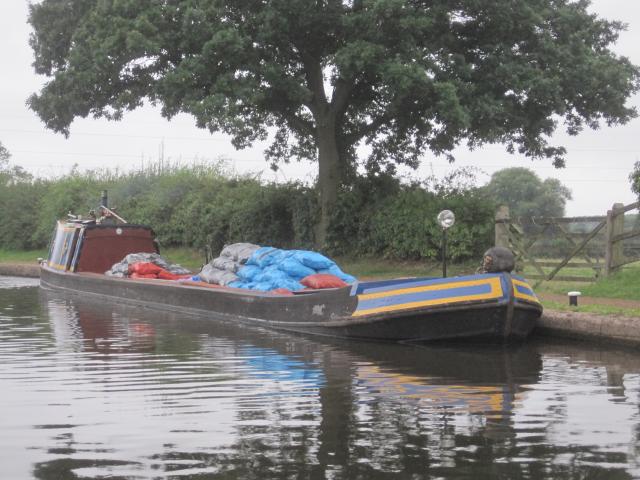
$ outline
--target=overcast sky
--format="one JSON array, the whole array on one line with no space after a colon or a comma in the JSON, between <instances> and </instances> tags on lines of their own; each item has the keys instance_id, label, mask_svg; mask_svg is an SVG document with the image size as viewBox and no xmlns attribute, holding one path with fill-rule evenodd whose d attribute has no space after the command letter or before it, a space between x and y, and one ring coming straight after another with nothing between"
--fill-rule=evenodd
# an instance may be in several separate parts
<instances>
[{"instance_id":1,"label":"overcast sky","mask_svg":"<svg viewBox=\"0 0 640 480\"><path fill-rule=\"evenodd\" d=\"M79 119L72 125L70 138L47 131L35 114L25 107L25 99L42 86L44 79L35 75L31 67L32 53L28 45L27 0L1 0L0 16L0 140L12 154L11 161L42 177L65 174L76 163L80 168L115 167L126 169L157 159L164 144L164 159L185 162L216 159L221 156L228 158L230 167L239 172L263 172L263 178L281 180L295 179L312 180L318 171L316 165L295 163L285 166L277 173L272 172L262 158L263 145L237 152L226 136L197 129L191 116L182 115L169 122L162 118L158 110L147 107L128 113L121 122L109 122L105 120ZM522 166L534 169L542 178L553 177L560 179L573 192L573 199L567 206L567 215L603 215L615 202L630 203L636 200L630 189L628 178L634 163L640 159L640 120L636 119L624 127L586 131L577 137L569 137L559 132L554 141L568 148L567 167L561 170L554 169L549 161L534 161L507 154L501 146L490 146L472 153L462 148L455 152L457 161L452 167L443 159L426 155L420 169L410 174L418 179L433 174L442 177L457 167L474 166L480 169L478 180L480 184L486 183L493 171L512 166ZM640 0L592 0L592 11L606 18L620 20L629 24L615 48L617 53L627 56L636 64L640 64ZM640 96L635 96L630 102L640 107Z\"/></svg>"}]
</instances>

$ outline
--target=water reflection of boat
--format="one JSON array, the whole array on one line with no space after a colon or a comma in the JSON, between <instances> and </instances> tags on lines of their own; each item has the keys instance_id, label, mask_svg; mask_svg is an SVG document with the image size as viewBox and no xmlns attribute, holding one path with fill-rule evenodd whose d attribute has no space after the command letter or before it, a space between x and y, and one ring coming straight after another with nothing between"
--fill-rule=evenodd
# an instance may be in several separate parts
<instances>
[{"instance_id":1,"label":"water reflection of boat","mask_svg":"<svg viewBox=\"0 0 640 480\"><path fill-rule=\"evenodd\" d=\"M449 278L418 278L359 283L349 287L299 292L289 295L230 288L208 288L198 285L161 280L139 280L106 276L102 274L130 252L157 252L152 229L145 226L125 224L116 225L71 221L58 223L48 260L41 266L41 285L46 288L95 296L112 301L140 304L173 311L198 313L214 320L225 318L287 331L348 338L394 341L430 341L446 339L484 339L506 341L521 339L529 335L543 309L531 288L523 279L507 273L491 273Z\"/></svg>"},{"instance_id":2,"label":"water reflection of boat","mask_svg":"<svg viewBox=\"0 0 640 480\"><path fill-rule=\"evenodd\" d=\"M199 318L169 313L158 313L132 306L102 304L80 299L70 299L55 292L42 291L42 297L58 336L71 336L83 349L101 352L153 350L157 353L185 353L176 351L160 352L156 340L158 330L180 331L183 336L193 338L205 334L212 337L228 339L228 343L241 341L242 345L233 351L220 351L217 355L239 355L244 359L248 372L256 371L272 379L302 380L320 389L329 378L367 391L379 397L421 401L433 408L463 409L469 412L510 411L519 384L534 382L541 367L539 355L530 346L500 347L459 345L447 347L415 346L386 343L350 342L338 339L325 339L321 342L299 337L271 334L267 336L263 330L227 322L203 323ZM166 345L192 351L197 345L188 340Z\"/></svg>"},{"instance_id":3,"label":"water reflection of boat","mask_svg":"<svg viewBox=\"0 0 640 480\"><path fill-rule=\"evenodd\" d=\"M53 330L60 344L73 344L85 350L78 355L65 355L62 364L75 366L62 390L72 385L72 395L48 391L42 410L60 421L37 443L26 444L34 461L33 476L44 479L83 476L121 478L146 475L150 478L197 475L213 478L516 478L632 478L637 472L637 433L629 433L637 420L637 400L622 399L624 384L629 397L638 395L638 377L624 372L638 373L638 355L632 351L604 350L531 342L519 347L489 348L467 346L443 348L364 343L286 335L240 324L207 322L195 317L109 304L42 291L42 308L52 323L66 320L66 327ZM154 351L140 352L130 337L132 323L148 326L154 333ZM617 413L609 426L611 410L583 409L585 397L611 404ZM95 350L106 343L121 346L122 351L84 355ZM65 403L69 411L58 412L54 398ZM568 362L564 369L554 367L556 357ZM89 409L77 404L94 395ZM83 328L98 320L105 329ZM48 449L46 457L40 456L34 446ZM606 378L604 370L626 378Z\"/></svg>"}]
</instances>

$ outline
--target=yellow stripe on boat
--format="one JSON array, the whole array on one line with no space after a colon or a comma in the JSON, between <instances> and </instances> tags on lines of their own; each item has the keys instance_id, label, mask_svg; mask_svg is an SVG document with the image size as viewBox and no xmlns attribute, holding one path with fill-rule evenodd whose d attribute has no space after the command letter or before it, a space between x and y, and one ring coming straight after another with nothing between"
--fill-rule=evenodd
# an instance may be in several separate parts
<instances>
[{"instance_id":1,"label":"yellow stripe on boat","mask_svg":"<svg viewBox=\"0 0 640 480\"><path fill-rule=\"evenodd\" d=\"M508 394L503 386L447 385L429 383L434 379L424 377L401 375L385 371L375 366L367 366L356 369L356 378L366 386L385 396L391 396L395 398L402 397L427 401L431 407L464 408L471 412L476 413L489 411L494 412L503 412L509 410L509 403Z\"/></svg>"},{"instance_id":2,"label":"yellow stripe on boat","mask_svg":"<svg viewBox=\"0 0 640 480\"><path fill-rule=\"evenodd\" d=\"M513 287L513 293L515 298L525 300L536 303L540 303L538 299L530 285L523 281L515 279L512 279ZM519 291L516 287L518 286L523 287L530 291L531 291L532 295Z\"/></svg>"},{"instance_id":3,"label":"yellow stripe on boat","mask_svg":"<svg viewBox=\"0 0 640 480\"><path fill-rule=\"evenodd\" d=\"M489 283L496 283L496 281L501 293L502 291L500 284L500 277L496 277L489 279L485 279L457 282L453 282L430 285L425 285L414 287L386 291L375 293L358 295L358 300L368 300L393 296L430 291L445 290L455 288L470 287L482 285Z\"/></svg>"},{"instance_id":4,"label":"yellow stripe on boat","mask_svg":"<svg viewBox=\"0 0 640 480\"><path fill-rule=\"evenodd\" d=\"M494 278L467 281L446 283L400 289L376 293L358 295L358 301L377 299L432 291L445 290L453 290L460 288L488 285L490 286L490 291L485 293L457 296L402 303L355 311L351 316L359 316L403 310L429 306L452 304L478 300L489 300L503 298L503 291L500 277L492 277Z\"/></svg>"},{"instance_id":5,"label":"yellow stripe on boat","mask_svg":"<svg viewBox=\"0 0 640 480\"><path fill-rule=\"evenodd\" d=\"M50 267L57 270L65 271L67 267L65 266L67 265L61 265L57 263L51 262L49 262L48 265Z\"/></svg>"}]
</instances>

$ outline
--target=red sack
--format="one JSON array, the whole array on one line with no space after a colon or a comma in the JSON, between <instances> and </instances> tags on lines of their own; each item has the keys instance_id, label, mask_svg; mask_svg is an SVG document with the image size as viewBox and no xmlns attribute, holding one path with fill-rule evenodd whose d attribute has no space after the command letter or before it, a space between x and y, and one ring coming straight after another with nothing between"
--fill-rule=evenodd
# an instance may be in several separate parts
<instances>
[{"instance_id":1,"label":"red sack","mask_svg":"<svg viewBox=\"0 0 640 480\"><path fill-rule=\"evenodd\" d=\"M157 275L153 274L143 274L135 273L135 272L130 274L130 278L135 279L147 279L151 278L152 279L156 279L158 278Z\"/></svg>"},{"instance_id":2,"label":"red sack","mask_svg":"<svg viewBox=\"0 0 640 480\"><path fill-rule=\"evenodd\" d=\"M151 275L151 274L155 275L159 273L162 269L162 268L152 263L148 262L139 262L129 265L129 273L132 274L134 273L142 275Z\"/></svg>"},{"instance_id":3,"label":"red sack","mask_svg":"<svg viewBox=\"0 0 640 480\"><path fill-rule=\"evenodd\" d=\"M314 274L303 278L300 283L305 286L314 289L337 288L348 286L348 284L335 275L327 274Z\"/></svg>"},{"instance_id":4,"label":"red sack","mask_svg":"<svg viewBox=\"0 0 640 480\"><path fill-rule=\"evenodd\" d=\"M174 274L163 269L159 269L161 270L157 273L157 278L165 280L177 280L186 278L190 278L193 276L190 274Z\"/></svg>"},{"instance_id":5,"label":"red sack","mask_svg":"<svg viewBox=\"0 0 640 480\"><path fill-rule=\"evenodd\" d=\"M293 295L293 293L291 290L284 288L276 288L278 289L271 290L270 293L282 295Z\"/></svg>"}]
</instances>

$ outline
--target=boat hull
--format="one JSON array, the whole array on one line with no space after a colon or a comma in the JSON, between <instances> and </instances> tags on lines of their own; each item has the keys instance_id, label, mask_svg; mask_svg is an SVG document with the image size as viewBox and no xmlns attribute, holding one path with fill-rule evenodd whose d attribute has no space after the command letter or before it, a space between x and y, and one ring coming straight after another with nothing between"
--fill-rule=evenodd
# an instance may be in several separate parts
<instances>
[{"instance_id":1,"label":"boat hull","mask_svg":"<svg viewBox=\"0 0 640 480\"><path fill-rule=\"evenodd\" d=\"M500 298L486 301L466 301L436 306L426 306L358 315L358 303L364 295L354 295L350 287L290 296L273 295L265 293L189 286L182 286L174 282L122 279L97 274L62 272L43 266L41 270L41 287L98 298L102 301L125 303L203 316L211 320L241 321L265 327L299 333L368 340L402 342L427 342L445 340L473 340L506 342L523 339L531 333L541 312L541 307L532 303L514 301L513 296L506 295ZM511 288L509 275L506 279L500 279Z\"/></svg>"}]
</instances>

